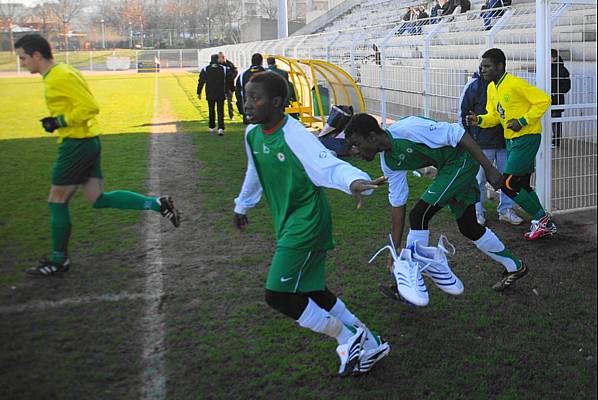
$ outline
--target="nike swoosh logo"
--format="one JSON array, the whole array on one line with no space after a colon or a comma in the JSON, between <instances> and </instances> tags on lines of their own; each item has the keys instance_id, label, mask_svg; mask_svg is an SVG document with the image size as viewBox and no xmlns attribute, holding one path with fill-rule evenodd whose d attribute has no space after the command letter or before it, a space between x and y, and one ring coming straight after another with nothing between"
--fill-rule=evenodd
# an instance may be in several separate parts
<instances>
[{"instance_id":1,"label":"nike swoosh logo","mask_svg":"<svg viewBox=\"0 0 598 400\"><path fill-rule=\"evenodd\" d=\"M289 281L293 279L293 277L286 278L282 277L280 279L281 284L282 283L284 283Z\"/></svg>"},{"instance_id":2,"label":"nike swoosh logo","mask_svg":"<svg viewBox=\"0 0 598 400\"><path fill-rule=\"evenodd\" d=\"M259 152L255 151L254 150L253 154L259 154Z\"/></svg>"},{"instance_id":3,"label":"nike swoosh logo","mask_svg":"<svg viewBox=\"0 0 598 400\"><path fill-rule=\"evenodd\" d=\"M427 192L430 194L436 194L436 192L433 192L428 190Z\"/></svg>"}]
</instances>

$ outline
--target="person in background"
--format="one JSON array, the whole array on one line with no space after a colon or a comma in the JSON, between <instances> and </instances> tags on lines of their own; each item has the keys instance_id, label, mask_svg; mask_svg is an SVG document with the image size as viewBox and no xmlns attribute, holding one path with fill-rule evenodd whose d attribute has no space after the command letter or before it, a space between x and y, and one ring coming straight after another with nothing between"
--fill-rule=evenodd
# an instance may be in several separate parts
<instances>
[{"instance_id":1,"label":"person in background","mask_svg":"<svg viewBox=\"0 0 598 400\"><path fill-rule=\"evenodd\" d=\"M226 98L227 84L230 71L227 67L219 63L219 55L215 54L211 56L211 62L201 70L197 88L197 95L200 100L204 84L206 88L206 98L209 110L209 131L213 132L216 126L216 113L218 120L218 135L223 137L225 128L224 121L224 102Z\"/></svg>"},{"instance_id":2,"label":"person in background","mask_svg":"<svg viewBox=\"0 0 598 400\"><path fill-rule=\"evenodd\" d=\"M565 104L565 98L564 94L569 92L571 88L571 82L569 70L564 65L563 61L556 49L551 49L551 101L552 105L560 105ZM562 138L562 122L552 122L552 148L557 148L560 146ZM560 109L550 111L553 118L560 118L562 115L564 110Z\"/></svg>"},{"instance_id":3,"label":"person in background","mask_svg":"<svg viewBox=\"0 0 598 400\"><path fill-rule=\"evenodd\" d=\"M234 90L234 85L235 79L238 74L238 70L232 62L226 58L225 52L218 52L219 60L219 64L220 64L228 68L229 72L227 76L226 95L229 117L232 120L234 116L232 97Z\"/></svg>"},{"instance_id":4,"label":"person in background","mask_svg":"<svg viewBox=\"0 0 598 400\"><path fill-rule=\"evenodd\" d=\"M245 101L245 87L250 78L255 74L259 72L264 72L265 70L262 65L263 63L263 57L260 53L256 53L252 55L251 62L252 62L251 66L240 75L238 77L236 81L235 87L235 91L238 111L243 115L243 123L247 125L249 123L245 115L243 106Z\"/></svg>"}]
</instances>

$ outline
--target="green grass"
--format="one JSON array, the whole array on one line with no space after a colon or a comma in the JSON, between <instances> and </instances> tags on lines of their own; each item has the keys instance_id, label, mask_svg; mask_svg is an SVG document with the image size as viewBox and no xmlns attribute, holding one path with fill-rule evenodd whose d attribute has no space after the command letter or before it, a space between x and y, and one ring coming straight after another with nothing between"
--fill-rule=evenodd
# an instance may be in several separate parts
<instances>
[{"instance_id":1,"label":"green grass","mask_svg":"<svg viewBox=\"0 0 598 400\"><path fill-rule=\"evenodd\" d=\"M167 364L171 378L169 389L175 398L304 398L505 399L529 399L594 398L596 375L596 285L589 261L576 277L564 277L552 268L544 271L543 260L551 254L562 257L561 250L548 243L543 251L521 242L521 234L499 225L498 233L515 246L517 253L534 264L535 275L510 293L501 296L488 287L500 277L500 267L481 255L469 241L461 239L449 211L443 210L433 220L433 239L442 231L458 242L458 254L452 267L465 283L466 293L460 297L446 296L429 284L431 300L429 307L414 310L382 298L376 288L378 282L389 282L383 259L370 266L367 261L372 252L385 243L390 224L390 211L384 189L367 198L364 209L356 210L354 199L342 193L328 190L327 194L332 208L336 249L330 252L327 261L328 286L343 298L353 311L393 344L392 354L367 377L343 380L334 377L337 364L333 341L298 327L296 323L269 309L263 300L263 286L272 252L266 243L261 254L235 255L233 267L222 274L222 281L197 293L197 306L191 310L180 304L181 314L176 317L168 330L169 350ZM239 233L231 227L232 201L240 189L245 168L242 124L227 125L226 136L216 139L205 132L205 124L184 123L180 126L193 136L202 166L198 188L202 198L203 212L210 216L216 237L236 244L256 235L266 242L273 243L272 219L264 200L248 213L250 224L246 233ZM409 177L411 188L409 208L431 180L426 178ZM380 174L378 162L350 161L374 177ZM554 279L566 280L569 290L555 292ZM197 369L202 372L197 380L187 385L183 378ZM192 93L194 81L181 78L183 89ZM544 293L538 297L531 292L531 286ZM493 215L496 207L488 206Z\"/></svg>"}]
</instances>

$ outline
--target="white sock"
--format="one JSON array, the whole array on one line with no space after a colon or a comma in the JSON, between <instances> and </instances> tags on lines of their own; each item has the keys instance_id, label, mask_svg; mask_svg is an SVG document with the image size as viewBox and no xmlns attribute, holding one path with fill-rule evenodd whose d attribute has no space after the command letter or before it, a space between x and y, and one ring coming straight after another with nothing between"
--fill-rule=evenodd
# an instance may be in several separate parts
<instances>
[{"instance_id":1,"label":"white sock","mask_svg":"<svg viewBox=\"0 0 598 400\"><path fill-rule=\"evenodd\" d=\"M307 328L315 332L322 333L332 337L336 338L339 344L346 343L350 337L354 335L354 333L347 326L343 324L341 320L331 315L325 310L319 307L312 299L308 299L308 304L302 314L297 321L301 327Z\"/></svg>"},{"instance_id":2,"label":"white sock","mask_svg":"<svg viewBox=\"0 0 598 400\"><path fill-rule=\"evenodd\" d=\"M407 236L406 242L406 246L407 248L411 246L415 241L417 241L423 246L428 246L429 242L429 238L430 232L429 230L414 230L410 229Z\"/></svg>"},{"instance_id":3,"label":"white sock","mask_svg":"<svg viewBox=\"0 0 598 400\"><path fill-rule=\"evenodd\" d=\"M341 299L337 297L337 301L333 307L329 312L329 314L339 319L343 324L351 326L361 326L366 330L367 334L367 339L364 344L367 349L374 348L378 346L378 342L373 334L355 315L350 312L344 303Z\"/></svg>"},{"instance_id":4,"label":"white sock","mask_svg":"<svg viewBox=\"0 0 598 400\"><path fill-rule=\"evenodd\" d=\"M496 261L502 264L508 272L515 272L521 267L521 260L517 259L504 245L496 235L487 227L484 235L473 243L484 253Z\"/></svg>"}]
</instances>

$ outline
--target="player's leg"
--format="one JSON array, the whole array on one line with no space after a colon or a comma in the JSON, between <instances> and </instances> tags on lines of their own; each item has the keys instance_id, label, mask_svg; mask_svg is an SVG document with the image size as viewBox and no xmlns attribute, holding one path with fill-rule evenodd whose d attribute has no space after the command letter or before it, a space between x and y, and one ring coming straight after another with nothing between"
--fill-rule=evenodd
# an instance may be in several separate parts
<instances>
[{"instance_id":1,"label":"player's leg","mask_svg":"<svg viewBox=\"0 0 598 400\"><path fill-rule=\"evenodd\" d=\"M227 102L229 117L232 120L234 117L233 98L233 93L231 90L227 90L226 93Z\"/></svg>"},{"instance_id":2,"label":"player's leg","mask_svg":"<svg viewBox=\"0 0 598 400\"><path fill-rule=\"evenodd\" d=\"M486 183L487 181L484 169L481 166L476 177L479 186L480 196L480 200L475 204L476 212L476 216L477 220L480 225L485 225L486 219L484 205L487 199L487 194ZM493 157L492 151L486 149L482 149L484 154L491 162L495 161L491 157Z\"/></svg>"},{"instance_id":3,"label":"player's leg","mask_svg":"<svg viewBox=\"0 0 598 400\"><path fill-rule=\"evenodd\" d=\"M363 328L356 329L353 325L346 325L338 318L333 316L310 297L306 293L325 290L325 274L324 270L325 256L325 251L314 251L278 247L275 252L269 272L266 287L266 302L274 309L296 320L300 326L335 338L339 344L337 352L341 360L340 374L344 375L351 372L357 363L367 336ZM328 298L328 304L332 302L332 298Z\"/></svg>"},{"instance_id":4,"label":"player's leg","mask_svg":"<svg viewBox=\"0 0 598 400\"><path fill-rule=\"evenodd\" d=\"M409 224L410 228L406 240L406 247L408 248L412 246L415 241L417 241L424 246L428 246L430 233L429 228L429 222L436 213L442 209L443 207L431 204L422 198L413 207L409 214Z\"/></svg>"},{"instance_id":5,"label":"player's leg","mask_svg":"<svg viewBox=\"0 0 598 400\"><path fill-rule=\"evenodd\" d=\"M468 205L464 210L461 216L456 220L460 231L464 236L473 241L476 246L485 254L494 260L502 264L505 269L502 279L493 286L494 289L500 291L505 289L512 285L515 281L525 276L528 272L527 267L522 260L512 254L491 229L482 226L477 223L475 215L475 209L473 205Z\"/></svg>"},{"instance_id":6,"label":"player's leg","mask_svg":"<svg viewBox=\"0 0 598 400\"><path fill-rule=\"evenodd\" d=\"M215 106L216 102L213 100L207 99L208 106L209 122L209 131L213 133L215 126L216 128L215 117Z\"/></svg>"},{"instance_id":7,"label":"player's leg","mask_svg":"<svg viewBox=\"0 0 598 400\"><path fill-rule=\"evenodd\" d=\"M507 195L504 190L500 189L499 202L497 209L499 216L499 220L514 225L520 225L524 220L517 214L513 208L513 199ZM507 153L506 149L497 149L495 157L496 167L503 174L507 163Z\"/></svg>"},{"instance_id":8,"label":"player's leg","mask_svg":"<svg viewBox=\"0 0 598 400\"><path fill-rule=\"evenodd\" d=\"M218 128L218 133L221 137L223 135L225 127L224 120L225 116L224 115L224 101L226 100L219 100L216 102L217 108Z\"/></svg>"}]
</instances>

